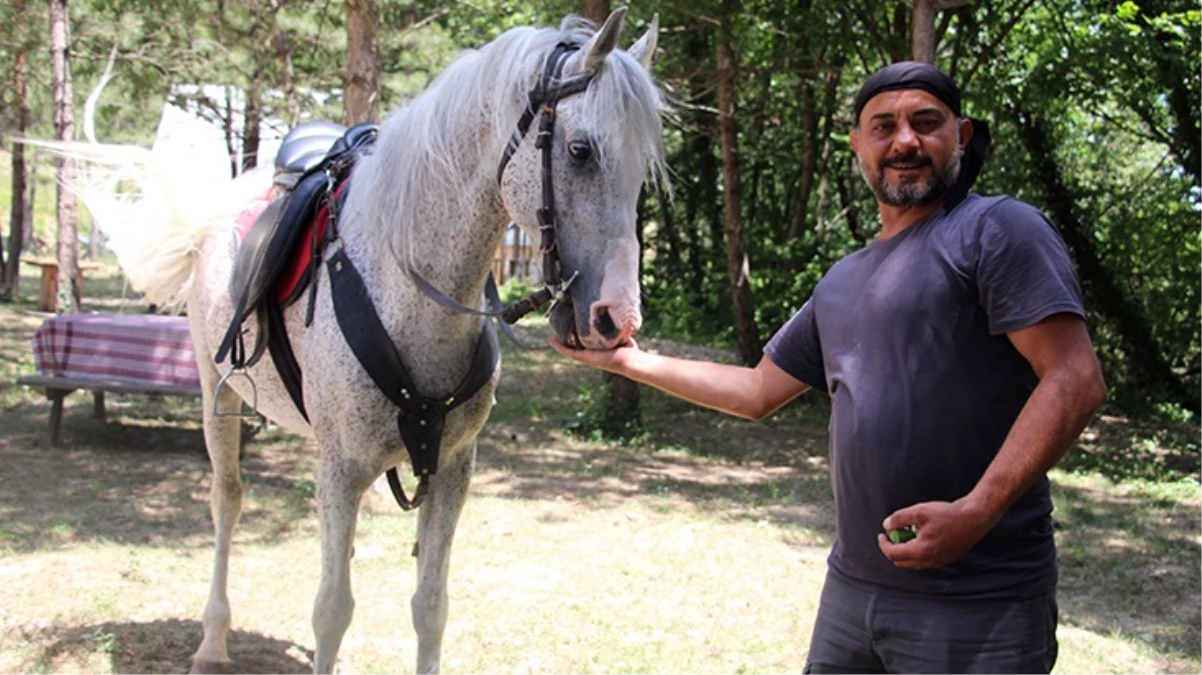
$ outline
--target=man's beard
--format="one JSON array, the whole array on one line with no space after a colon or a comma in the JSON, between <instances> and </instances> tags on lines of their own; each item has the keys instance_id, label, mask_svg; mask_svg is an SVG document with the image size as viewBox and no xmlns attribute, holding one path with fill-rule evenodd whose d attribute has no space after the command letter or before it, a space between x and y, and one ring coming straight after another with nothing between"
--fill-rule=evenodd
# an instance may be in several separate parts
<instances>
[{"instance_id":1,"label":"man's beard","mask_svg":"<svg viewBox=\"0 0 1202 675\"><path fill-rule=\"evenodd\" d=\"M862 159L858 160L861 174L880 202L891 206L902 207L925 206L944 196L959 177L962 153L957 135L956 149L949 161L938 170L934 171L925 182L904 182L896 186L888 183L885 178L885 169L896 164L906 164L914 166L929 166L933 163L931 158L916 151L883 159L877 172L871 172Z\"/></svg>"}]
</instances>

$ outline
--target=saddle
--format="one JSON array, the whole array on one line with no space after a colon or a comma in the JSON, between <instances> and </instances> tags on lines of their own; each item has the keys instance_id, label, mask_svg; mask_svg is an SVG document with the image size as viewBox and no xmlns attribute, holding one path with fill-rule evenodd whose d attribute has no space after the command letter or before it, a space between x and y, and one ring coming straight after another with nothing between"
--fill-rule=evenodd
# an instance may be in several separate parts
<instances>
[{"instance_id":1,"label":"saddle","mask_svg":"<svg viewBox=\"0 0 1202 675\"><path fill-rule=\"evenodd\" d=\"M231 287L236 311L215 357L217 364L230 356L231 372L254 365L266 349L270 351L274 365L297 410L308 421L304 403L302 374L284 327L283 309L295 302L306 288L316 291L314 279L327 243L337 236L337 215L345 198L353 161L375 140L379 127L368 122L348 129L330 122L312 122L292 130L286 137L277 156L275 186L285 192L264 208L248 231L237 253ZM429 489L430 477L437 472L442 432L447 414L469 399L491 378L499 360L499 346L493 322L485 320L473 354L471 366L455 390L448 395L432 397L419 393L370 300L360 274L341 246L331 247L326 263L336 320L349 347L379 389L397 406L397 427L420 483L412 500L405 495L395 466L387 470L388 482L399 505L407 511L420 505ZM242 342L242 325L251 314L257 315L259 328L254 349L248 355ZM315 293L311 292L305 325L311 321Z\"/></svg>"},{"instance_id":2,"label":"saddle","mask_svg":"<svg viewBox=\"0 0 1202 675\"><path fill-rule=\"evenodd\" d=\"M315 221L325 221L327 202L345 185L354 156L375 138L378 126L368 123L349 128L330 122L309 122L296 127L285 136L275 162L274 189L283 191L261 213L245 235L236 255L230 290L235 307L234 315L214 359L220 364L229 354L233 368L250 367L257 363L272 340L271 329L274 323L268 313L286 308L296 301L311 281L316 267L316 248L320 243ZM253 314L258 315L260 328L253 349L248 353L242 343L242 324ZM311 230L310 247L301 246L302 235Z\"/></svg>"}]
</instances>

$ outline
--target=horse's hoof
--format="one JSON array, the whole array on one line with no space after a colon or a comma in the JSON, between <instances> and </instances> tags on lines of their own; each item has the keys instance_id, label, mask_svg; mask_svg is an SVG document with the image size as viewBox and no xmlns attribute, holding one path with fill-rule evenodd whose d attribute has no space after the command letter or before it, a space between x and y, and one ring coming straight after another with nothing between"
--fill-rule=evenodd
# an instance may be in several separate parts
<instances>
[{"instance_id":1,"label":"horse's hoof","mask_svg":"<svg viewBox=\"0 0 1202 675\"><path fill-rule=\"evenodd\" d=\"M209 674L231 674L237 672L232 661L214 661L197 659L193 659L189 673L198 674L204 673Z\"/></svg>"}]
</instances>

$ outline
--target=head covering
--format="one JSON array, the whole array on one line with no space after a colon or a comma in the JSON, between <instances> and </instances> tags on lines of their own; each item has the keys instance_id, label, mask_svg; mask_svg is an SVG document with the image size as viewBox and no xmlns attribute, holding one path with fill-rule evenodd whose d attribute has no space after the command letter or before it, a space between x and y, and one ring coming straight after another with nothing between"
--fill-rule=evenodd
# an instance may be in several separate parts
<instances>
[{"instance_id":1,"label":"head covering","mask_svg":"<svg viewBox=\"0 0 1202 675\"><path fill-rule=\"evenodd\" d=\"M884 67L869 76L856 95L854 102L855 122L857 126L863 109L872 98L884 92L907 89L921 89L933 95L946 105L957 118L963 117L959 89L950 77L934 66L923 62L901 61ZM960 175L955 185L950 188L945 199L946 208L950 210L964 198L979 174L991 144L991 138L988 125L984 120L969 118L973 128L973 135L961 159Z\"/></svg>"},{"instance_id":2,"label":"head covering","mask_svg":"<svg viewBox=\"0 0 1202 675\"><path fill-rule=\"evenodd\" d=\"M872 98L884 92L905 89L922 89L933 95L949 107L956 117L962 117L960 90L950 77L932 65L922 62L904 61L889 65L873 73L864 83L855 97L855 115L857 126L864 107Z\"/></svg>"}]
</instances>

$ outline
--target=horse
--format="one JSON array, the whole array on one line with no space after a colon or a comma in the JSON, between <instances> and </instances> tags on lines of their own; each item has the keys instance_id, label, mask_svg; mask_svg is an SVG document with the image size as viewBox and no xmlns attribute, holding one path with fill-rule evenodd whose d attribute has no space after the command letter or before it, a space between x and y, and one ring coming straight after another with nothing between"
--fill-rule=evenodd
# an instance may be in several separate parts
<instances>
[{"instance_id":1,"label":"horse","mask_svg":"<svg viewBox=\"0 0 1202 675\"><path fill-rule=\"evenodd\" d=\"M467 378L487 320L480 312L457 311L449 306L480 308L494 252L510 221L544 244L550 228L563 279L546 293L557 298L550 312L552 330L560 340L591 349L612 349L631 339L641 327L636 203L644 182L664 179L662 117L667 104L649 72L659 20L626 51L617 46L626 9L613 12L599 29L574 16L557 27L513 27L479 49L464 51L420 94L380 123L374 145L356 157L338 212L337 238L331 244L361 275L360 301L371 306L417 392L441 397ZM299 410L269 355L237 372L213 358L237 313L230 290L236 253L229 212L202 216L174 207L166 197L156 205L173 221L136 252L117 256L132 284L156 304L184 303L202 380L204 437L212 469L211 514L215 532L215 552L201 644L192 658L193 671L228 670L232 665L227 648L232 613L227 593L232 536L242 509L239 418L226 413L247 403L285 429L313 437L320 451L316 495L321 541L321 578L312 613L315 672L331 672L354 611L350 569L358 510L365 492L384 472L409 460L392 392L381 391L336 318L333 265L314 274L311 307L299 301L282 310L282 322L303 377L303 409ZM477 438L489 415L501 366L487 361L481 387L445 415L439 449L417 517L417 582L410 606L417 639L417 672L438 672L448 611L447 581L452 541L475 465ZM224 203L235 205L268 187L270 173L253 171L234 181ZM242 327L249 336L264 328L252 314ZM551 119L536 132L527 131L536 113Z\"/></svg>"}]
</instances>

